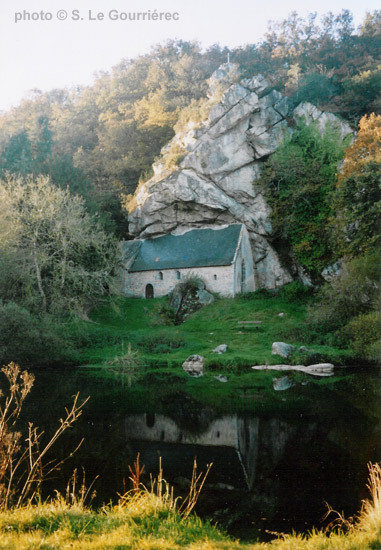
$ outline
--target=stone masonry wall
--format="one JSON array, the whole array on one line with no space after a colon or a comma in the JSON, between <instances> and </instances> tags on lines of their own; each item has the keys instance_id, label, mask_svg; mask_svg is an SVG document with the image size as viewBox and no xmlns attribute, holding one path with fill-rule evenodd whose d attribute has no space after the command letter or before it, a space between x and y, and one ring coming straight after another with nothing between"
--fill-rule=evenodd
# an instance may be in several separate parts
<instances>
[{"instance_id":1,"label":"stone masonry wall","mask_svg":"<svg viewBox=\"0 0 381 550\"><path fill-rule=\"evenodd\" d=\"M125 273L124 296L145 298L145 290L147 284L152 284L154 291L154 297L159 297L167 295L171 292L179 281L187 276L192 275L198 276L205 282L207 290L219 293L225 296L233 296L235 287L234 282L234 265L228 266L221 266L190 268L166 269L160 272L155 270L148 271ZM160 279L159 273L163 273L163 280ZM176 273L180 273L180 278L179 280Z\"/></svg>"}]
</instances>

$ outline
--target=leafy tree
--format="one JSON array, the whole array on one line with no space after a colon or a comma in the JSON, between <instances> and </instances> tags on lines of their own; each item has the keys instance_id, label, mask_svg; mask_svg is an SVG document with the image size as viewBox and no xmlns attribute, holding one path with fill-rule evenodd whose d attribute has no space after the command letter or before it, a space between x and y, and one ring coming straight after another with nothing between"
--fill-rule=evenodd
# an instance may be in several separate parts
<instances>
[{"instance_id":1,"label":"leafy tree","mask_svg":"<svg viewBox=\"0 0 381 550\"><path fill-rule=\"evenodd\" d=\"M328 221L332 211L331 202L336 180L336 171L344 153L343 143L334 131L326 131L322 137L315 127L301 124L289 139L285 141L266 163L262 175L261 181L264 186L269 203L272 207L272 221L275 234L284 246L288 245L300 264L316 277L332 258Z\"/></svg>"},{"instance_id":2,"label":"leafy tree","mask_svg":"<svg viewBox=\"0 0 381 550\"><path fill-rule=\"evenodd\" d=\"M334 232L338 253L344 255L356 256L374 250L381 242L381 117L373 114L368 117L364 116L360 121L358 134L356 139L346 152L345 161L339 176L334 200L335 216L331 223Z\"/></svg>"},{"instance_id":3,"label":"leafy tree","mask_svg":"<svg viewBox=\"0 0 381 550\"><path fill-rule=\"evenodd\" d=\"M381 275L381 252L377 251L358 258L343 262L339 275L333 278L331 282L325 284L319 291L319 303L314 305L310 318L322 326L324 325L333 330L344 326L353 318L362 314L367 314L373 311L379 311L381 303L380 287Z\"/></svg>"},{"instance_id":4,"label":"leafy tree","mask_svg":"<svg viewBox=\"0 0 381 550\"><path fill-rule=\"evenodd\" d=\"M32 296L43 310L60 311L84 308L98 298L109 292L117 262L117 250L116 243L102 231L97 223L85 211L83 199L77 196L71 196L68 190L60 189L52 185L48 178L41 176L36 179L29 178L11 177L0 183L0 194L4 200L0 205L0 257L12 254L12 258L21 273L26 273L31 283ZM5 219L10 223L1 223ZM0 267L4 267L4 262L0 263ZM7 277L6 273L2 273L2 277Z\"/></svg>"},{"instance_id":5,"label":"leafy tree","mask_svg":"<svg viewBox=\"0 0 381 550\"><path fill-rule=\"evenodd\" d=\"M31 144L26 131L25 130L11 137L4 147L0 159L0 171L2 174L6 172L15 173L26 175L32 171L32 159Z\"/></svg>"},{"instance_id":6,"label":"leafy tree","mask_svg":"<svg viewBox=\"0 0 381 550\"><path fill-rule=\"evenodd\" d=\"M381 10L375 10L372 12L367 12L364 20L360 28L360 35L365 36L373 37L381 35Z\"/></svg>"}]
</instances>

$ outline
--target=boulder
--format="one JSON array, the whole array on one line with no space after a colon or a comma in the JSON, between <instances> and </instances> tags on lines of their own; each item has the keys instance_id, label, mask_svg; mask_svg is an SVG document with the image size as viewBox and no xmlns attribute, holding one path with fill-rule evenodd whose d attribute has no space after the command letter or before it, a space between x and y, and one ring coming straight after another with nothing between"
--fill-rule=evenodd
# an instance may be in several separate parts
<instances>
[{"instance_id":1,"label":"boulder","mask_svg":"<svg viewBox=\"0 0 381 550\"><path fill-rule=\"evenodd\" d=\"M226 376L220 375L216 375L218 376L213 377L217 380L222 383L226 383L228 380Z\"/></svg>"},{"instance_id":2,"label":"boulder","mask_svg":"<svg viewBox=\"0 0 381 550\"><path fill-rule=\"evenodd\" d=\"M175 311L175 322L178 324L182 323L187 317L205 305L212 303L214 300L214 296L206 290L205 284L201 279L195 278L190 279L185 279L175 287L170 296L169 306Z\"/></svg>"},{"instance_id":3,"label":"boulder","mask_svg":"<svg viewBox=\"0 0 381 550\"><path fill-rule=\"evenodd\" d=\"M280 356L284 358L288 358L296 349L296 347L292 345L282 342L274 342L272 345L272 354L280 355Z\"/></svg>"},{"instance_id":4,"label":"boulder","mask_svg":"<svg viewBox=\"0 0 381 550\"><path fill-rule=\"evenodd\" d=\"M194 354L188 357L182 365L184 371L188 373L191 377L199 377L203 376L203 371L204 359L202 356Z\"/></svg>"},{"instance_id":5,"label":"boulder","mask_svg":"<svg viewBox=\"0 0 381 550\"><path fill-rule=\"evenodd\" d=\"M226 352L228 346L225 344L221 344L212 350L214 353L221 354Z\"/></svg>"}]
</instances>

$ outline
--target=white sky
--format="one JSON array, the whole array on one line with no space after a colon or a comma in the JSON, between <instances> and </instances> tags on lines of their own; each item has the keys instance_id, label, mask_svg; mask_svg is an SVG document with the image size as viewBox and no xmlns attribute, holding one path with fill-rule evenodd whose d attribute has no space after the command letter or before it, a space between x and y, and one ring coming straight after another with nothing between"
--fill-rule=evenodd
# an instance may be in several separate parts
<instances>
[{"instance_id":1,"label":"white sky","mask_svg":"<svg viewBox=\"0 0 381 550\"><path fill-rule=\"evenodd\" d=\"M336 13L348 8L354 14L356 26L360 23L367 11L372 11L379 8L379 0L345 0L319 0L288 0L61 0L0 0L0 111L16 104L33 88L47 90L80 84L92 83L94 72L109 69L125 57L134 57L149 50L151 45L173 37L188 40L198 40L204 48L216 42L230 47L256 42L263 37L268 20L284 19L293 9L303 16L315 11L322 14L332 11ZM146 21L134 22L109 20L110 9L122 12L156 10L180 13L180 21ZM20 21L15 24L15 12L51 12L54 18L50 21ZM89 21L89 9L93 16L98 12L104 12L103 21ZM57 10L65 10L69 16L66 21L57 20ZM72 10L79 10L83 20L72 21Z\"/></svg>"}]
</instances>

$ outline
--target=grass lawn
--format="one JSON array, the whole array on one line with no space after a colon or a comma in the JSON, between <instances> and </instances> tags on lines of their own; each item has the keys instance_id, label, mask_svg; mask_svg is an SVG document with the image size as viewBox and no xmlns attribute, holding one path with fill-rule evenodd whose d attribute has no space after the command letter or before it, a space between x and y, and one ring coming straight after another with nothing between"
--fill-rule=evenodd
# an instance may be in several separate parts
<instances>
[{"instance_id":1,"label":"grass lawn","mask_svg":"<svg viewBox=\"0 0 381 550\"><path fill-rule=\"evenodd\" d=\"M89 333L89 345L85 346L81 355L81 362L89 364L102 363L122 353L130 343L133 349L138 350L142 360L153 366L171 366L180 365L191 353L205 356L207 368L222 367L228 371L234 367L245 367L261 364L274 364L285 361L281 358L271 354L271 346L274 341L284 340L289 334L293 339L287 338L287 342L299 346L307 344L304 338L304 323L307 306L306 302L288 302L275 297L248 299L239 297L232 299L221 299L193 314L181 326L166 326L160 316L159 311L166 303L166 298L149 300L120 298L106 303L92 312L91 318L94 324L87 324L86 329ZM314 345L313 349L326 359L330 359L337 364L343 364L350 354L325 345ZM227 344L228 348L226 353L219 355L211 351L220 344ZM260 321L257 325L241 325L240 321Z\"/></svg>"}]
</instances>

